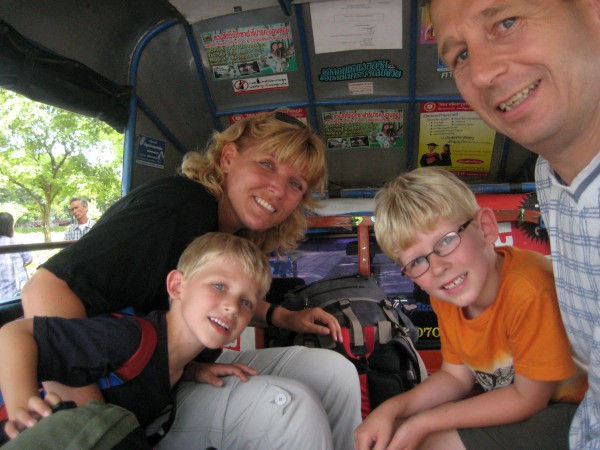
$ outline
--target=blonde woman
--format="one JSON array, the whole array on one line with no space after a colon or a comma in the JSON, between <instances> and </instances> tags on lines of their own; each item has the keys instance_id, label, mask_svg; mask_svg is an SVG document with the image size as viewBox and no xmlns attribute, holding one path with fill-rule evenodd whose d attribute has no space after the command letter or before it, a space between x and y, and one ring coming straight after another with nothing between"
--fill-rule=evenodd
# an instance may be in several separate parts
<instances>
[{"instance_id":1,"label":"blonde woman","mask_svg":"<svg viewBox=\"0 0 600 450\"><path fill-rule=\"evenodd\" d=\"M47 261L23 289L23 304L26 317L39 316L84 317L91 313L114 311L130 306L143 313L168 307L164 279L173 268L184 249L194 238L208 232L219 231L246 236L266 252L293 249L305 230L304 208L313 204L313 191L323 191L327 179L323 142L305 125L281 110L247 118L212 136L204 154L192 153L186 155L178 175L153 181L137 188L111 207L88 234ZM213 447L220 448L249 448L250 443L226 441L235 426L259 427L274 448L293 448L300 443L305 421L320 440L320 448L352 449L352 431L360 422L360 395L358 379L354 367L337 354L323 350L293 347L222 353L214 363L190 364L187 375L196 383L182 383L178 390L178 412L171 430L159 445L165 448L189 448L208 436ZM341 339L341 329L335 318L320 309L292 312L261 301L254 310L253 325L271 323L284 328L331 335L336 340ZM79 390L78 403L101 396L95 385ZM244 383L248 374L260 373L263 383ZM313 427L313 418L324 414L328 419L318 430Z\"/></svg>"}]
</instances>

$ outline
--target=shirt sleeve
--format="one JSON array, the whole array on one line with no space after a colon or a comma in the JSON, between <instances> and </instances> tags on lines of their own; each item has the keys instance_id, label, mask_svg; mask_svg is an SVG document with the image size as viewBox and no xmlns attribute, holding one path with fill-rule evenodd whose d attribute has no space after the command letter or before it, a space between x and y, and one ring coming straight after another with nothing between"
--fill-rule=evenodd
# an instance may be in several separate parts
<instances>
[{"instance_id":1,"label":"shirt sleeve","mask_svg":"<svg viewBox=\"0 0 600 450\"><path fill-rule=\"evenodd\" d=\"M85 386L92 383L123 365L138 348L141 338L140 328L133 317L98 316L94 318L76 319L67 319L55 317L34 317L34 336L38 345L38 380L43 381L57 381L73 387Z\"/></svg>"}]
</instances>

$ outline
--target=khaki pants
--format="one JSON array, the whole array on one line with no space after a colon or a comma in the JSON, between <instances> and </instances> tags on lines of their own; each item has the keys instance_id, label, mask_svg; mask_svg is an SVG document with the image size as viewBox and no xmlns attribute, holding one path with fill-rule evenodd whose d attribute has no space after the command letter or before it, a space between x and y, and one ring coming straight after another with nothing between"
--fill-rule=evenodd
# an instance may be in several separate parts
<instances>
[{"instance_id":1,"label":"khaki pants","mask_svg":"<svg viewBox=\"0 0 600 450\"><path fill-rule=\"evenodd\" d=\"M205 449L212 446L220 450L258 449L315 450L347 450L353 448L353 431L361 423L360 408L360 390L358 376L353 365L340 355L332 351L299 347L288 347L240 352L226 351L217 362L226 363L241 362L257 370L261 374L244 383L235 377L225 377L225 386L217 388L205 384L182 383L177 394L177 412L175 421L167 434L158 444L157 449Z\"/></svg>"}]
</instances>

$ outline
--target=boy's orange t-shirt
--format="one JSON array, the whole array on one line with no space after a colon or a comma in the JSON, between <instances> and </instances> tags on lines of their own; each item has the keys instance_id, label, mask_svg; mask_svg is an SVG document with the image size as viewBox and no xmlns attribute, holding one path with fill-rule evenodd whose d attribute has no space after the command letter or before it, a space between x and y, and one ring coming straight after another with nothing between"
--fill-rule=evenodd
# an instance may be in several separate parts
<instances>
[{"instance_id":1,"label":"boy's orange t-shirt","mask_svg":"<svg viewBox=\"0 0 600 450\"><path fill-rule=\"evenodd\" d=\"M551 381L563 381L551 399L555 401L580 402L586 389L585 376L576 375L576 367L573 361L570 345L562 322L557 300L551 263L546 257L539 253L507 246L495 248L497 253L504 256L499 289L495 301L476 319L466 319L459 307L432 297L431 304L437 316L440 329L442 358L449 363L467 365L473 372L477 380L486 391L507 386L513 382L515 372L532 380Z\"/></svg>"}]
</instances>

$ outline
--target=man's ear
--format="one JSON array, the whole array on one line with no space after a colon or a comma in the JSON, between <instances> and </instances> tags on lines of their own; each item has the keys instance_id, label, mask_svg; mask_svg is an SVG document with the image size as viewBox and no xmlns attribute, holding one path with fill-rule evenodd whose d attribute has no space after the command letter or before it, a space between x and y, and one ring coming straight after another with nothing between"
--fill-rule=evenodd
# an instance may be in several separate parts
<instances>
[{"instance_id":1,"label":"man's ear","mask_svg":"<svg viewBox=\"0 0 600 450\"><path fill-rule=\"evenodd\" d=\"M176 269L170 271L167 276L166 283L167 291L171 300L180 300L181 294L183 287L183 273Z\"/></svg>"},{"instance_id":2,"label":"man's ear","mask_svg":"<svg viewBox=\"0 0 600 450\"><path fill-rule=\"evenodd\" d=\"M493 210L488 207L482 207L478 212L475 218L479 225L479 227L483 234L484 240L488 243L494 244L497 240L499 235L499 227Z\"/></svg>"},{"instance_id":3,"label":"man's ear","mask_svg":"<svg viewBox=\"0 0 600 450\"><path fill-rule=\"evenodd\" d=\"M234 142L230 142L225 144L222 150L219 162L220 167L224 174L228 173L229 168L231 165L233 160L238 152L237 146Z\"/></svg>"}]
</instances>

